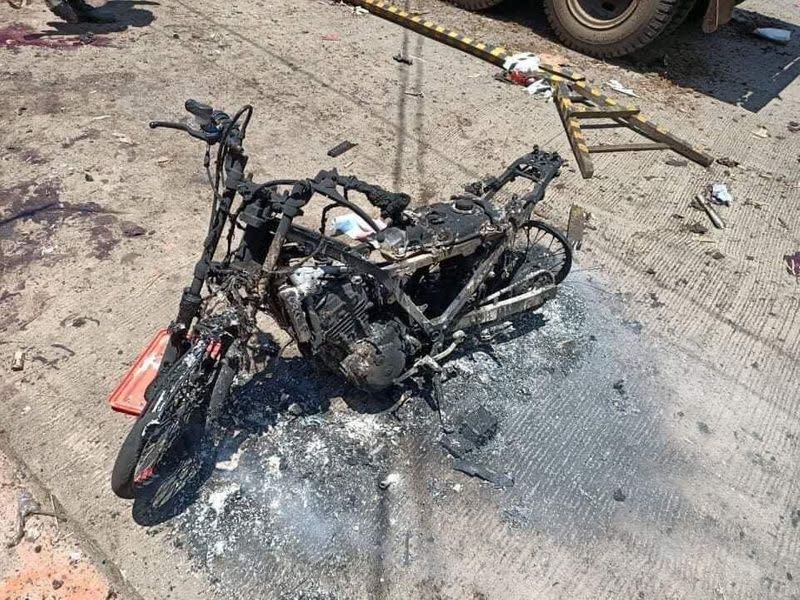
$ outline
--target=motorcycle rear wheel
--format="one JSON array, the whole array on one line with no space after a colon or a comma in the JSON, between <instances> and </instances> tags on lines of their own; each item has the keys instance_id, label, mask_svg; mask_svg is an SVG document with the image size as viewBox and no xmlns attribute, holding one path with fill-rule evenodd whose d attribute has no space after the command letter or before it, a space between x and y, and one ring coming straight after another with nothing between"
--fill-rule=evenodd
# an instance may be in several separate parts
<instances>
[{"instance_id":1,"label":"motorcycle rear wheel","mask_svg":"<svg viewBox=\"0 0 800 600\"><path fill-rule=\"evenodd\" d=\"M559 230L541 221L533 220L522 225L517 232L511 252L517 264L513 265L513 274L511 278L511 283L515 283L538 269L543 269L551 273L555 284L560 284L567 276L571 269L573 260L573 252L571 244Z\"/></svg>"}]
</instances>

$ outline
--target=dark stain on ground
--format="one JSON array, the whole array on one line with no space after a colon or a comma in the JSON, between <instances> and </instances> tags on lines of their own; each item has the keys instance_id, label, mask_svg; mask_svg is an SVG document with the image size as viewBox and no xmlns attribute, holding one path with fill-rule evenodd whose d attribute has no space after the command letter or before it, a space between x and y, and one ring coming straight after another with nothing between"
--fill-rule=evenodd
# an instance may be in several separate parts
<instances>
[{"instance_id":1,"label":"dark stain on ground","mask_svg":"<svg viewBox=\"0 0 800 600\"><path fill-rule=\"evenodd\" d=\"M66 224L88 224L88 255L100 259L106 258L122 238L116 233L118 218L95 202L72 203L60 200L61 189L57 181L50 180L41 182L27 181L8 188L0 188L0 197L4 209L0 214L0 271L8 271L35 261L53 262L65 255L44 250L52 247L52 241L59 228Z\"/></svg>"},{"instance_id":2,"label":"dark stain on ground","mask_svg":"<svg viewBox=\"0 0 800 600\"><path fill-rule=\"evenodd\" d=\"M41 165L49 162L38 150L29 148L23 148L12 145L6 147L6 150L17 157L22 162L35 165Z\"/></svg>"},{"instance_id":3,"label":"dark stain on ground","mask_svg":"<svg viewBox=\"0 0 800 600\"><path fill-rule=\"evenodd\" d=\"M53 49L76 49L86 45L103 46L109 46L109 41L107 37L94 35L74 36L53 39L36 32L32 27L23 24L15 23L0 29L0 47L8 49L16 49L22 47L33 47Z\"/></svg>"}]
</instances>

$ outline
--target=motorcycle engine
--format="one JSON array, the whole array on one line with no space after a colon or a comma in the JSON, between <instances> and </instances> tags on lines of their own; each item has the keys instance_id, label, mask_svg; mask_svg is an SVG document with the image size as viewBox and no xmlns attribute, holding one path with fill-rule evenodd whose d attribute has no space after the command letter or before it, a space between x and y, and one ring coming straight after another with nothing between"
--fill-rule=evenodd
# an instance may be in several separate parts
<instances>
[{"instance_id":1,"label":"motorcycle engine","mask_svg":"<svg viewBox=\"0 0 800 600\"><path fill-rule=\"evenodd\" d=\"M306 355L319 358L327 368L340 373L356 386L368 390L380 390L389 387L405 369L410 350L404 325L389 314L381 314L380 308L370 301L368 284L363 277L349 273L341 266L299 266L289 277L289 282L278 291L301 350Z\"/></svg>"},{"instance_id":2,"label":"motorcycle engine","mask_svg":"<svg viewBox=\"0 0 800 600\"><path fill-rule=\"evenodd\" d=\"M409 222L400 227L390 227L375 235L382 252L396 258L433 246L450 246L476 236L484 229L491 228L494 221L501 217L492 204L475 196L466 194L451 198L450 202L438 202L413 212L406 212Z\"/></svg>"}]
</instances>

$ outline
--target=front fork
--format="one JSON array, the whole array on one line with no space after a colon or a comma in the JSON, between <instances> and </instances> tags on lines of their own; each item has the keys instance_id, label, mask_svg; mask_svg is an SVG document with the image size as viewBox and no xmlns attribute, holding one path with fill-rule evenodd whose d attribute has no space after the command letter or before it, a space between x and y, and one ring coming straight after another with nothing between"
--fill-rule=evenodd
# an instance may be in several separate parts
<instances>
[{"instance_id":1,"label":"front fork","mask_svg":"<svg viewBox=\"0 0 800 600\"><path fill-rule=\"evenodd\" d=\"M223 232L240 183L244 176L244 172L248 159L241 151L231 150L231 156L227 157L225 167L227 175L224 189L203 247L203 253L195 266L192 283L183 290L176 319L169 325L170 341L159 368L159 376L180 357L187 349L186 336L195 318L197 318L202 304L201 292L207 278L212 262Z\"/></svg>"}]
</instances>

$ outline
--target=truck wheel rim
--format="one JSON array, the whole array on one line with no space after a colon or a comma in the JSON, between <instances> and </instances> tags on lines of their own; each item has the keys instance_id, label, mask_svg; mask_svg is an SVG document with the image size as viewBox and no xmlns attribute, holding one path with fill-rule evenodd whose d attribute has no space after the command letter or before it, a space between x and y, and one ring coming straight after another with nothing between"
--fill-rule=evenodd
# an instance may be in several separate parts
<instances>
[{"instance_id":1,"label":"truck wheel rim","mask_svg":"<svg viewBox=\"0 0 800 600\"><path fill-rule=\"evenodd\" d=\"M567 5L574 18L586 27L597 30L607 30L618 26L629 18L639 4L639 0L567 0Z\"/></svg>"}]
</instances>

